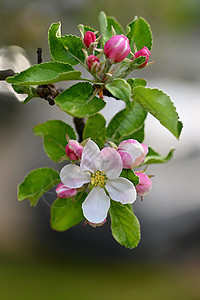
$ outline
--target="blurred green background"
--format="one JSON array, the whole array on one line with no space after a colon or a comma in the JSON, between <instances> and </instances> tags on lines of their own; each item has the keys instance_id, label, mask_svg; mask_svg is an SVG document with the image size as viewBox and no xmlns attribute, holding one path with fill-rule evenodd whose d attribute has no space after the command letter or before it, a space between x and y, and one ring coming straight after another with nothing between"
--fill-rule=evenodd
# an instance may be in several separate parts
<instances>
[{"instance_id":1,"label":"blurred green background","mask_svg":"<svg viewBox=\"0 0 200 300\"><path fill-rule=\"evenodd\" d=\"M160 299L200 300L200 203L199 199L200 157L200 123L199 119L200 103L200 90L199 86L200 72L200 62L199 58L200 44L199 34L200 28L200 0L151 0L127 0L121 1L115 0L58 0L54 1L0 0L0 70L14 65L19 70L26 68L28 63L33 64L37 63L37 47L43 47L43 61L50 61L47 34L50 23L61 21L63 34L79 34L77 25L81 23L98 29L98 14L103 9L107 15L115 16L124 27L137 15L143 17L150 23L154 38L151 60L154 64L132 76L147 79L149 86L163 89L172 99L185 126L180 141L176 141L153 117L149 116L146 128L146 143L165 155L172 146L176 147L175 155L172 161L165 165L158 165L149 167L149 174L155 174L152 192L141 202L139 198L133 207L141 223L142 231L142 239L137 249L131 250L119 246L112 238L109 227L109 221L101 228L94 229L81 224L64 233L53 232L49 225L49 212L51 203L55 198L55 194L51 193L44 196L35 209L31 208L28 202L18 203L16 193L17 185L29 171L35 168L46 166L60 169L62 165L58 166L45 156L40 139L33 136L33 126L46 120L60 118L73 126L72 118L55 107L49 107L45 101L36 99L23 106L1 81L0 86L0 234L0 297L5 300L16 299L122 299L153 300ZM13 45L23 48L6 48Z\"/></svg>"}]
</instances>

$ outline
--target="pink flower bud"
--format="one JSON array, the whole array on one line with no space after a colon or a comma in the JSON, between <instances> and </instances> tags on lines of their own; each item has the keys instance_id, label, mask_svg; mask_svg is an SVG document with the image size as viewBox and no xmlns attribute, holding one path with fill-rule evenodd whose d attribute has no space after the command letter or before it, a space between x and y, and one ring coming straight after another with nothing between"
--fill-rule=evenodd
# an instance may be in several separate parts
<instances>
[{"instance_id":1,"label":"pink flower bud","mask_svg":"<svg viewBox=\"0 0 200 300\"><path fill-rule=\"evenodd\" d=\"M94 32L90 31L87 31L84 36L83 40L86 47L89 48L91 43L95 42L96 40L96 34L95 36Z\"/></svg>"},{"instance_id":2,"label":"pink flower bud","mask_svg":"<svg viewBox=\"0 0 200 300\"><path fill-rule=\"evenodd\" d=\"M146 57L146 58L145 62L138 68L143 68L147 65L149 57L151 54L151 53L148 48L144 46L143 48L138 51L134 54L135 59L142 56Z\"/></svg>"},{"instance_id":3,"label":"pink flower bud","mask_svg":"<svg viewBox=\"0 0 200 300\"><path fill-rule=\"evenodd\" d=\"M83 146L80 144L75 140L69 140L69 141L65 148L66 155L72 160L79 160L77 159L81 158L82 153L83 149Z\"/></svg>"},{"instance_id":4,"label":"pink flower bud","mask_svg":"<svg viewBox=\"0 0 200 300\"><path fill-rule=\"evenodd\" d=\"M92 68L92 70L96 70L96 71L100 69L100 65L98 57L94 56L95 55L92 55L88 56L86 63L90 71Z\"/></svg>"},{"instance_id":5,"label":"pink flower bud","mask_svg":"<svg viewBox=\"0 0 200 300\"><path fill-rule=\"evenodd\" d=\"M136 167L143 163L144 160L146 155L148 152L148 148L146 145L142 144L141 144L137 141L138 140L131 139L121 142L117 148L117 150L120 155L122 159L123 164L123 168L127 169Z\"/></svg>"},{"instance_id":6,"label":"pink flower bud","mask_svg":"<svg viewBox=\"0 0 200 300\"><path fill-rule=\"evenodd\" d=\"M88 221L88 224L93 227L95 228L98 227L103 226L106 222L106 218L103 222L99 223L92 223Z\"/></svg>"},{"instance_id":7,"label":"pink flower bud","mask_svg":"<svg viewBox=\"0 0 200 300\"><path fill-rule=\"evenodd\" d=\"M129 40L126 36L122 35L115 35L106 42L104 48L105 55L110 59L115 62L119 62L126 58L129 53L130 53L131 49L130 50Z\"/></svg>"},{"instance_id":8,"label":"pink flower bud","mask_svg":"<svg viewBox=\"0 0 200 300\"><path fill-rule=\"evenodd\" d=\"M65 186L61 183L57 186L56 191L58 198L68 198L76 195L77 194L77 190L74 188L69 188Z\"/></svg>"},{"instance_id":9,"label":"pink flower bud","mask_svg":"<svg viewBox=\"0 0 200 300\"><path fill-rule=\"evenodd\" d=\"M152 187L152 183L149 177L145 174L141 172L135 172L135 173L139 178L139 184L136 186L135 187L138 195L142 197L146 195L150 192Z\"/></svg>"}]
</instances>

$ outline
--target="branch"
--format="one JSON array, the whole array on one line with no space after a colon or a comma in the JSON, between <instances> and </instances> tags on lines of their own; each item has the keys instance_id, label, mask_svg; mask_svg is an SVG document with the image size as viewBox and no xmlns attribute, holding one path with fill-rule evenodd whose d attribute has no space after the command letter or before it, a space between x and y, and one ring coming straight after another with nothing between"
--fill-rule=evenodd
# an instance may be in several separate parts
<instances>
[{"instance_id":1,"label":"branch","mask_svg":"<svg viewBox=\"0 0 200 300\"><path fill-rule=\"evenodd\" d=\"M78 134L78 141L81 142L83 141L83 132L85 125L85 119L83 118L78 118L74 117L73 119L74 125L75 123L76 130Z\"/></svg>"}]
</instances>

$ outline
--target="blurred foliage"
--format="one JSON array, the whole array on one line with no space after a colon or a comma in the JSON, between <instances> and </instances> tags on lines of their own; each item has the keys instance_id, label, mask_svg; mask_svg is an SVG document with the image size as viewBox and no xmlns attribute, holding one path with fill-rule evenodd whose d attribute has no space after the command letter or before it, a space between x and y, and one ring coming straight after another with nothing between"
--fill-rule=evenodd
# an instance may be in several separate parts
<instances>
[{"instance_id":1,"label":"blurred foliage","mask_svg":"<svg viewBox=\"0 0 200 300\"><path fill-rule=\"evenodd\" d=\"M155 26L161 33L165 29L173 32L177 30L184 32L185 29L191 28L196 29L200 22L200 4L199 0L179 0L175 1L171 0L150 0L152 1L144 0L137 1L135 0L124 0L123 3L119 0L100 0L95 3L91 0L81 0L67 1L61 0L53 1L43 0L39 1L23 0L16 1L14 0L0 0L0 27L1 43L7 44L14 43L21 45L29 44L35 47L41 40L46 33L50 23L61 19L65 29L69 28L67 32L71 32L71 28L79 23L92 24L97 28L97 18L99 11L104 10L107 15L115 15L123 25L132 20L134 15L143 16L152 26L154 31Z\"/></svg>"},{"instance_id":2,"label":"blurred foliage","mask_svg":"<svg viewBox=\"0 0 200 300\"><path fill-rule=\"evenodd\" d=\"M195 265L161 264L147 264L121 263L115 264L108 262L94 262L93 260L82 262L78 260L62 261L49 260L46 258L42 260L22 260L1 261L0 276L0 281L1 297L6 300L59 299L88 300L93 299L98 300L105 299L112 299L119 300L123 299L152 300L192 300L199 299L200 292L199 281L199 268Z\"/></svg>"}]
</instances>

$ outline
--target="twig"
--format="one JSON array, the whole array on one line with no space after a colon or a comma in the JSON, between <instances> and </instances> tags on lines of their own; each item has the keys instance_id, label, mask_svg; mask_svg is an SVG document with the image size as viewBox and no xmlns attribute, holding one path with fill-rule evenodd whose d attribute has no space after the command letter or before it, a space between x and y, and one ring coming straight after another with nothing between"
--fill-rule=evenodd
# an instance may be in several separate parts
<instances>
[{"instance_id":1,"label":"twig","mask_svg":"<svg viewBox=\"0 0 200 300\"><path fill-rule=\"evenodd\" d=\"M7 77L14 76L15 74L15 72L11 69L7 69L5 70L1 70L0 73L0 80L6 80Z\"/></svg>"},{"instance_id":2,"label":"twig","mask_svg":"<svg viewBox=\"0 0 200 300\"><path fill-rule=\"evenodd\" d=\"M38 64L42 63L42 48L39 47L37 50L37 56L38 54L37 58Z\"/></svg>"}]
</instances>

